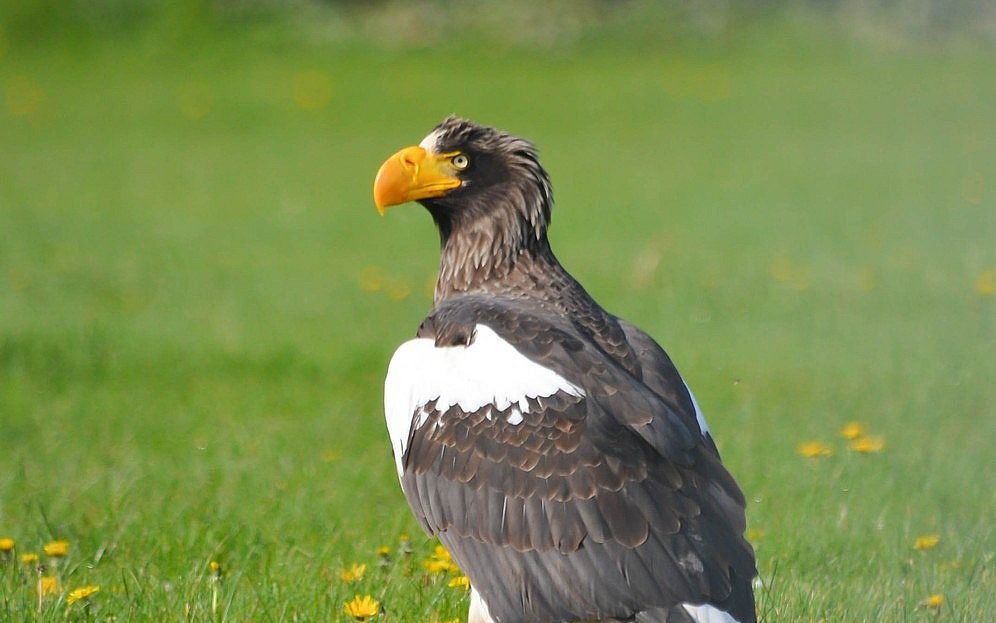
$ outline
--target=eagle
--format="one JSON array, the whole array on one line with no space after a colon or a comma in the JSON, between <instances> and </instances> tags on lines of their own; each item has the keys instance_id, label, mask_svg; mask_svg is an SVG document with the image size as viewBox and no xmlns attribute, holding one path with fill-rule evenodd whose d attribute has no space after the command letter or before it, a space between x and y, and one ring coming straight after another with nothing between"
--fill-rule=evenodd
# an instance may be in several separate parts
<instances>
[{"instance_id":1,"label":"eagle","mask_svg":"<svg viewBox=\"0 0 996 623\"><path fill-rule=\"evenodd\" d=\"M442 249L433 305L412 339L399 346L388 365L384 391L385 415L401 488L420 526L441 541L471 582L469 623L756 623L752 582L756 572L753 549L745 539L745 498L724 465L696 399L663 349L646 332L604 310L556 259L548 238L553 198L551 183L532 142L461 118L447 117L420 142L389 156L377 173L372 194L378 211L415 200L427 209L437 226Z\"/></svg>"}]
</instances>

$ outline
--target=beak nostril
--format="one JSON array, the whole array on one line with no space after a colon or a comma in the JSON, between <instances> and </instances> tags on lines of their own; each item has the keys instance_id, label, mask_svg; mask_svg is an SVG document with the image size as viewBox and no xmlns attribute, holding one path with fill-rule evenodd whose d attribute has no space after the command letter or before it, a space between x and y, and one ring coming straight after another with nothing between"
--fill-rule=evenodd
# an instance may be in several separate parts
<instances>
[{"instance_id":1,"label":"beak nostril","mask_svg":"<svg viewBox=\"0 0 996 623\"><path fill-rule=\"evenodd\" d=\"M417 172L422 162L425 158L425 152L420 148L414 147L402 150L398 155L398 157L403 168Z\"/></svg>"}]
</instances>

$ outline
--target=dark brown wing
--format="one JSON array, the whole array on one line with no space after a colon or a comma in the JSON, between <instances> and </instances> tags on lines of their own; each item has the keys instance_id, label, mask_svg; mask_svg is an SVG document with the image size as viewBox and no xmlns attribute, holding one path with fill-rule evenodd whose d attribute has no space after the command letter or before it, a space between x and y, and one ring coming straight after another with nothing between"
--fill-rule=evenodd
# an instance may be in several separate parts
<instances>
[{"instance_id":1,"label":"dark brown wing","mask_svg":"<svg viewBox=\"0 0 996 623\"><path fill-rule=\"evenodd\" d=\"M582 390L578 396L564 390L547 396L525 396L518 404L483 404L466 410L459 405L427 403L412 410L413 421L401 463L402 486L414 512L428 532L438 535L471 579L496 621L565 621L611 618L626 620L641 612L687 603L716 605L743 623L755 621L749 583L754 574L753 554L742 536L744 521L742 496L675 389L673 397L633 376L562 318L541 314L514 303L465 296L438 307L419 331L422 337L436 339L473 333L476 327L487 326L528 360L554 372Z\"/></svg>"}]
</instances>

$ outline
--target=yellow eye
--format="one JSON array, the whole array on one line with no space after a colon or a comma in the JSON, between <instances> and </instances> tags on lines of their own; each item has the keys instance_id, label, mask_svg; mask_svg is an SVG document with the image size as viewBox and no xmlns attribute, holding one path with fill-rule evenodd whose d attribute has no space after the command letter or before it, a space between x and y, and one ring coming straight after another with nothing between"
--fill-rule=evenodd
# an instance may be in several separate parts
<instances>
[{"instance_id":1,"label":"yellow eye","mask_svg":"<svg viewBox=\"0 0 996 623\"><path fill-rule=\"evenodd\" d=\"M456 169L462 170L466 168L469 164L469 159L463 154L458 154L452 158L451 162Z\"/></svg>"}]
</instances>

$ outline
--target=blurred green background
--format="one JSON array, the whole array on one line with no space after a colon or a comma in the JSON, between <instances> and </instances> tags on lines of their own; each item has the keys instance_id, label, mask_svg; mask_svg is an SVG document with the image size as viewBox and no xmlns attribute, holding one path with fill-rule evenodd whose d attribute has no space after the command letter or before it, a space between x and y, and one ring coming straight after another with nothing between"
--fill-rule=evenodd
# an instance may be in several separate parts
<instances>
[{"instance_id":1,"label":"blurred green background","mask_svg":"<svg viewBox=\"0 0 996 623\"><path fill-rule=\"evenodd\" d=\"M420 565L433 546L412 521L397 484L381 411L381 382L392 350L412 335L430 306L438 240L428 217L415 205L377 216L369 193L383 157L422 138L445 114L455 113L526 136L539 145L558 197L551 238L563 262L603 305L648 330L669 350L702 404L729 467L748 494L750 524L764 584L757 594L765 621L981 621L996 608L993 549L996 340L996 13L989 2L841 2L313 2L4 0L0 9L0 534L17 541L14 551L0 554L0 620L344 621L343 603L357 593L379 599L384 622L464 621L467 595ZM41 561L60 587L39 600L37 566L19 560L58 537L71 542L69 557ZM856 453L838 431L853 420L885 444L878 452ZM87 608L67 604L66 592L83 584L102 586ZM345 582L339 570L354 562L369 566L359 581ZM806 442L824 443L831 457L801 457ZM914 541L937 534L937 546L917 551Z\"/></svg>"}]
</instances>

